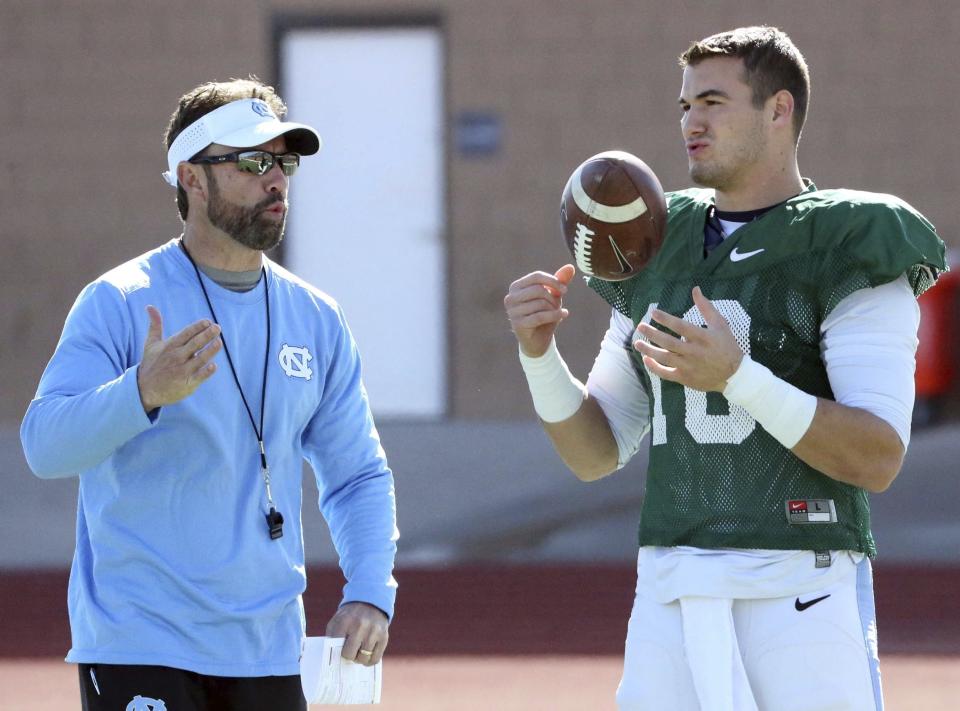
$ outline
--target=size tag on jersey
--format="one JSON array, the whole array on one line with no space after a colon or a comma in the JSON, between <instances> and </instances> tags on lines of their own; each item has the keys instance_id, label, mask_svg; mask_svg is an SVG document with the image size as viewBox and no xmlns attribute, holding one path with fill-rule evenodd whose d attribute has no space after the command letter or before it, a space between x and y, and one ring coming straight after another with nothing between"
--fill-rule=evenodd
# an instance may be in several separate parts
<instances>
[{"instance_id":1,"label":"size tag on jersey","mask_svg":"<svg viewBox=\"0 0 960 711\"><path fill-rule=\"evenodd\" d=\"M830 551L814 551L815 555L815 568L827 568L831 566L832 561Z\"/></svg>"},{"instance_id":2,"label":"size tag on jersey","mask_svg":"<svg viewBox=\"0 0 960 711\"><path fill-rule=\"evenodd\" d=\"M789 500L785 502L785 507L787 519L790 524L825 524L838 522L834 501L830 499L813 499L811 500Z\"/></svg>"}]
</instances>

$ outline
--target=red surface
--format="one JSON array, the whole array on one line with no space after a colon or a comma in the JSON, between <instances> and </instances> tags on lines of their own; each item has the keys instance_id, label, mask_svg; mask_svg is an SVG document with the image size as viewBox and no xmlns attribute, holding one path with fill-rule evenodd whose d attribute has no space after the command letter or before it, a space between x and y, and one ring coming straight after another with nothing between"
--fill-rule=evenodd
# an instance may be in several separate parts
<instances>
[{"instance_id":1,"label":"red surface","mask_svg":"<svg viewBox=\"0 0 960 711\"><path fill-rule=\"evenodd\" d=\"M460 566L440 569L404 569L396 572L400 587L395 620L391 628L390 655L520 655L621 654L633 593L635 572L632 566ZM960 568L898 567L881 565L874 569L881 653L960 654L960 615L956 615L956 596L960 590ZM66 571L3 572L0 576L0 618L4 634L0 635L0 657L62 657L70 645L66 605ZM309 634L320 634L338 599L343 582L338 569L311 569L305 602Z\"/></svg>"},{"instance_id":2,"label":"red surface","mask_svg":"<svg viewBox=\"0 0 960 711\"><path fill-rule=\"evenodd\" d=\"M957 293L960 286L960 273L952 271L940 276L936 284L917 300L922 314L918 335L919 342L916 357L916 392L918 397L943 395L950 389L956 376L956 363L958 356L955 336L960 320L957 315Z\"/></svg>"}]
</instances>

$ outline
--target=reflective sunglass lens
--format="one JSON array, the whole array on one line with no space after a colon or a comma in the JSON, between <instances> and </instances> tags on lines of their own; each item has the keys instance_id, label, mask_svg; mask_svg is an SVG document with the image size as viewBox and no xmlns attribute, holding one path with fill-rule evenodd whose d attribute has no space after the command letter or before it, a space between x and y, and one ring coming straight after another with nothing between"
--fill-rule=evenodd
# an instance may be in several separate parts
<instances>
[{"instance_id":1,"label":"reflective sunglass lens","mask_svg":"<svg viewBox=\"0 0 960 711\"><path fill-rule=\"evenodd\" d=\"M285 155L277 157L280 162L283 173L287 176L293 175L296 171L299 165L299 155L293 154Z\"/></svg>"},{"instance_id":2,"label":"reflective sunglass lens","mask_svg":"<svg viewBox=\"0 0 960 711\"><path fill-rule=\"evenodd\" d=\"M260 176L264 175L272 169L275 163L279 162L282 172L287 176L294 175L299 165L300 155L293 153L276 156L268 152L252 152L240 154L237 158L238 169Z\"/></svg>"},{"instance_id":3,"label":"reflective sunglass lens","mask_svg":"<svg viewBox=\"0 0 960 711\"><path fill-rule=\"evenodd\" d=\"M272 164L272 156L257 153L251 154L243 154L237 157L237 165L239 170L259 175L263 175L269 168Z\"/></svg>"}]
</instances>

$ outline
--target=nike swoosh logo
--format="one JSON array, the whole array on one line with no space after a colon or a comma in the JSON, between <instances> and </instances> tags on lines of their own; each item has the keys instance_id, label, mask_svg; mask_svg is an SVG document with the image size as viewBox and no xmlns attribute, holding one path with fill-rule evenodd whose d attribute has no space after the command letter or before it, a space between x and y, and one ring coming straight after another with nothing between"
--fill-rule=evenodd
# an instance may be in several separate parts
<instances>
[{"instance_id":1,"label":"nike swoosh logo","mask_svg":"<svg viewBox=\"0 0 960 711\"><path fill-rule=\"evenodd\" d=\"M729 256L731 261L736 262L744 260L749 258L766 250L762 248L748 252L740 253L738 252L736 247L734 247Z\"/></svg>"},{"instance_id":2,"label":"nike swoosh logo","mask_svg":"<svg viewBox=\"0 0 960 711\"><path fill-rule=\"evenodd\" d=\"M804 602L800 602L799 598L796 598L795 603L795 608L799 613L818 603L830 597L830 594Z\"/></svg>"},{"instance_id":3,"label":"nike swoosh logo","mask_svg":"<svg viewBox=\"0 0 960 711\"><path fill-rule=\"evenodd\" d=\"M630 264L612 236L608 235L610 243L621 269L621 274L626 274L632 271L633 268Z\"/></svg>"}]
</instances>

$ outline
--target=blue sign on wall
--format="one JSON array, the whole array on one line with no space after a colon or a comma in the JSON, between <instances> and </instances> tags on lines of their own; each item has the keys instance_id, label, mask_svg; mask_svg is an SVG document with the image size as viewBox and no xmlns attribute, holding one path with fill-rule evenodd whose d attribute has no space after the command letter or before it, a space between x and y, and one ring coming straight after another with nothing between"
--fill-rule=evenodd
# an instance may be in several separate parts
<instances>
[{"instance_id":1,"label":"blue sign on wall","mask_svg":"<svg viewBox=\"0 0 960 711\"><path fill-rule=\"evenodd\" d=\"M493 155L499 152L502 141L502 122L500 116L492 112L474 111L463 111L456 118L454 128L454 138L457 149L460 154L467 157L476 157Z\"/></svg>"}]
</instances>

